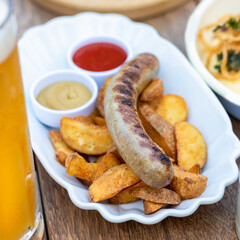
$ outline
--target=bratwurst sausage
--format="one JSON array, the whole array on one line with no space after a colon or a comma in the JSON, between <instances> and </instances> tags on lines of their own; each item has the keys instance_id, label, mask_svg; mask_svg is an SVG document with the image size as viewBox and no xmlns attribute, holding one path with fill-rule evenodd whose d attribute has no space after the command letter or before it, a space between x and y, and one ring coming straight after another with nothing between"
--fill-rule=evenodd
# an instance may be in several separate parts
<instances>
[{"instance_id":1,"label":"bratwurst sausage","mask_svg":"<svg viewBox=\"0 0 240 240\"><path fill-rule=\"evenodd\" d=\"M104 109L107 126L111 136L120 154L127 164L138 177L149 186L156 187L162 187L167 185L171 182L173 175L173 169L171 161L168 157L157 144L155 144L147 134L142 125L137 112L137 100L140 93L157 74L159 70L159 65L158 60L153 54L144 53L139 55L131 61L125 64L119 72L114 76L109 85L106 94L104 102Z\"/></svg>"}]
</instances>

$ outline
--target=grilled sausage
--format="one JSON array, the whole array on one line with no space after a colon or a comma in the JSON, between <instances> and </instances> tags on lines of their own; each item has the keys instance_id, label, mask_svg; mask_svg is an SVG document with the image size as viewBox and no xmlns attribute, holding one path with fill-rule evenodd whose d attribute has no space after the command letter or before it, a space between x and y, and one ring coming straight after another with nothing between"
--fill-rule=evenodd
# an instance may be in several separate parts
<instances>
[{"instance_id":1,"label":"grilled sausage","mask_svg":"<svg viewBox=\"0 0 240 240\"><path fill-rule=\"evenodd\" d=\"M144 129L139 118L136 108L138 96L149 83L157 74L159 70L159 65L158 60L153 54L144 53L139 55L131 61L125 64L119 72L112 79L107 90L104 102L104 109L107 125L113 140L120 154L131 169L140 179L148 185L154 187L162 187L167 185L170 183L173 176L173 169L172 164L168 157L158 145L153 142Z\"/></svg>"}]
</instances>

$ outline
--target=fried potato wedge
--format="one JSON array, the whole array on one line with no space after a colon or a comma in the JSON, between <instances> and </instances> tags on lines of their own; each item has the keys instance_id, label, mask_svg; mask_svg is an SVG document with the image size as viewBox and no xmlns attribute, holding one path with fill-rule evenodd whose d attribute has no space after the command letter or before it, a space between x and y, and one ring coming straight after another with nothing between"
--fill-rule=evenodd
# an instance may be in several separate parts
<instances>
[{"instance_id":1,"label":"fried potato wedge","mask_svg":"<svg viewBox=\"0 0 240 240\"><path fill-rule=\"evenodd\" d=\"M191 173L200 174L201 172L201 168L199 163L195 164L194 166L187 170L187 171Z\"/></svg>"},{"instance_id":2,"label":"fried potato wedge","mask_svg":"<svg viewBox=\"0 0 240 240\"><path fill-rule=\"evenodd\" d=\"M64 141L62 137L60 132L56 130L53 130L49 132L50 138L55 150L55 156L58 161L64 166L65 166L65 161L67 157L75 151L68 146Z\"/></svg>"},{"instance_id":3,"label":"fried potato wedge","mask_svg":"<svg viewBox=\"0 0 240 240\"><path fill-rule=\"evenodd\" d=\"M151 101L160 97L163 95L164 89L163 83L162 79L158 78L157 78L154 80L146 87L141 95L140 100L143 101Z\"/></svg>"},{"instance_id":4,"label":"fried potato wedge","mask_svg":"<svg viewBox=\"0 0 240 240\"><path fill-rule=\"evenodd\" d=\"M98 155L106 153L108 149L113 143L109 132L106 126L99 126L85 120L85 119L81 120L80 116L78 120L69 118L64 116L61 120L61 124L60 128L62 136L67 145L79 152L92 155Z\"/></svg>"},{"instance_id":5,"label":"fried potato wedge","mask_svg":"<svg viewBox=\"0 0 240 240\"><path fill-rule=\"evenodd\" d=\"M102 117L104 117L104 99L106 92L108 86L112 78L112 76L108 78L107 78L104 84L99 90L98 96L97 99L97 107Z\"/></svg>"},{"instance_id":6,"label":"fried potato wedge","mask_svg":"<svg viewBox=\"0 0 240 240\"><path fill-rule=\"evenodd\" d=\"M74 119L75 120L82 122L95 124L94 123L94 121L92 117L90 116L85 116L87 117L81 116L75 116Z\"/></svg>"},{"instance_id":7,"label":"fried potato wedge","mask_svg":"<svg viewBox=\"0 0 240 240\"><path fill-rule=\"evenodd\" d=\"M77 153L73 153L68 157L66 161L68 162L66 170L66 173L72 176L74 176L81 179L86 180L90 182L93 182L95 176L98 168L99 167L99 163L89 163L81 156Z\"/></svg>"},{"instance_id":8,"label":"fried potato wedge","mask_svg":"<svg viewBox=\"0 0 240 240\"><path fill-rule=\"evenodd\" d=\"M104 156L105 155L103 155L99 156L99 157L95 159L94 163L100 163L102 160Z\"/></svg>"},{"instance_id":9,"label":"fried potato wedge","mask_svg":"<svg viewBox=\"0 0 240 240\"><path fill-rule=\"evenodd\" d=\"M139 109L142 115L151 125L159 134L159 136L155 137L154 135L153 140L154 142L156 139L156 142L164 151L168 156L174 159L175 159L176 155L176 148L174 132L174 127L166 120L162 117L157 114L151 107L146 104L145 104L139 107ZM153 132L149 134L150 138L152 136L154 132ZM146 130L148 134L148 130L146 128Z\"/></svg>"},{"instance_id":10,"label":"fried potato wedge","mask_svg":"<svg viewBox=\"0 0 240 240\"><path fill-rule=\"evenodd\" d=\"M170 188L177 193L178 193L183 200L187 199L191 199L195 198L199 196L205 191L207 184L207 177L202 175L188 172L185 171L174 164L174 176L172 181L170 185Z\"/></svg>"},{"instance_id":11,"label":"fried potato wedge","mask_svg":"<svg viewBox=\"0 0 240 240\"><path fill-rule=\"evenodd\" d=\"M102 117L104 117L104 86L102 86L99 90L97 98L97 107Z\"/></svg>"},{"instance_id":12,"label":"fried potato wedge","mask_svg":"<svg viewBox=\"0 0 240 240\"><path fill-rule=\"evenodd\" d=\"M133 202L139 199L131 194L131 190L137 187L147 186L144 182L140 181L140 182L123 190L113 197L109 199L109 202L113 204L125 204Z\"/></svg>"},{"instance_id":13,"label":"fried potato wedge","mask_svg":"<svg viewBox=\"0 0 240 240\"><path fill-rule=\"evenodd\" d=\"M207 159L207 147L204 139L202 135L198 129L194 126L191 124L187 122L180 122L175 124L175 132L176 140L177 152L178 166L184 169L184 170L188 170L194 166L195 164L199 164L201 168L203 167Z\"/></svg>"},{"instance_id":14,"label":"fried potato wedge","mask_svg":"<svg viewBox=\"0 0 240 240\"><path fill-rule=\"evenodd\" d=\"M147 215L151 214L156 212L164 206L166 206L166 204L158 203L151 202L149 201L143 200L144 212Z\"/></svg>"},{"instance_id":15,"label":"fried potato wedge","mask_svg":"<svg viewBox=\"0 0 240 240\"><path fill-rule=\"evenodd\" d=\"M115 155L111 153L108 153L104 155L100 163L99 162L99 166L94 179L95 179L95 180L101 176L108 170L111 168L121 164L121 163Z\"/></svg>"},{"instance_id":16,"label":"fried potato wedge","mask_svg":"<svg viewBox=\"0 0 240 240\"><path fill-rule=\"evenodd\" d=\"M89 201L92 202L97 202L105 200L110 198L114 196L122 190L140 181L140 180L132 171L126 164L121 164L110 169L102 175L102 176L95 180L89 188Z\"/></svg>"},{"instance_id":17,"label":"fried potato wedge","mask_svg":"<svg viewBox=\"0 0 240 240\"><path fill-rule=\"evenodd\" d=\"M173 125L177 122L186 121L188 116L188 110L187 105L185 101L182 97L175 95L171 94L167 94L162 97L159 100L156 110L157 113L164 118L170 123Z\"/></svg>"},{"instance_id":18,"label":"fried potato wedge","mask_svg":"<svg viewBox=\"0 0 240 240\"><path fill-rule=\"evenodd\" d=\"M84 121L88 122L95 123L94 119L98 117L100 117L100 115L98 110L97 108L88 116L75 116L74 118L75 120Z\"/></svg>"},{"instance_id":19,"label":"fried potato wedge","mask_svg":"<svg viewBox=\"0 0 240 240\"><path fill-rule=\"evenodd\" d=\"M116 144L112 144L107 151L107 153L113 153L116 157L117 155L117 158L121 161L119 162L124 163L124 161L118 151L115 145Z\"/></svg>"},{"instance_id":20,"label":"fried potato wedge","mask_svg":"<svg viewBox=\"0 0 240 240\"><path fill-rule=\"evenodd\" d=\"M94 123L97 125L102 126L106 126L106 122L104 118L100 117L95 117L94 119Z\"/></svg>"},{"instance_id":21,"label":"fried potato wedge","mask_svg":"<svg viewBox=\"0 0 240 240\"><path fill-rule=\"evenodd\" d=\"M147 186L148 187L138 187L131 190L131 194L136 197L141 199L156 203L167 204L178 204L181 202L181 198L180 197L177 193L166 188L155 188Z\"/></svg>"}]
</instances>

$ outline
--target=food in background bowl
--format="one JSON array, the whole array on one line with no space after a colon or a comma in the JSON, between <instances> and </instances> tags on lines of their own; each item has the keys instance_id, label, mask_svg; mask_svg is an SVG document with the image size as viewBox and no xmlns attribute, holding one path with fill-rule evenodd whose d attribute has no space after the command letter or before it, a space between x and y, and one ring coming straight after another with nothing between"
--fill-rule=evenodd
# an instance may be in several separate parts
<instances>
[{"instance_id":1,"label":"food in background bowl","mask_svg":"<svg viewBox=\"0 0 240 240\"><path fill-rule=\"evenodd\" d=\"M203 27L199 29L198 33L197 44L199 55L202 61L210 73L224 85L236 93L240 94L240 15L225 15L216 22Z\"/></svg>"}]
</instances>

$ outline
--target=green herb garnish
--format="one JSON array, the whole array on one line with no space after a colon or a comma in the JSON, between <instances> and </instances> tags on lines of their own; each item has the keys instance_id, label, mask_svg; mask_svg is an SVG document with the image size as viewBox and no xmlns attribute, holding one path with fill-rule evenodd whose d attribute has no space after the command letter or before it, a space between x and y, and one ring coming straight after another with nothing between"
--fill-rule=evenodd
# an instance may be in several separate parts
<instances>
[{"instance_id":1,"label":"green herb garnish","mask_svg":"<svg viewBox=\"0 0 240 240\"><path fill-rule=\"evenodd\" d=\"M230 27L235 30L239 30L240 28L240 20L237 21L235 18L230 18L227 22Z\"/></svg>"},{"instance_id":2,"label":"green herb garnish","mask_svg":"<svg viewBox=\"0 0 240 240\"><path fill-rule=\"evenodd\" d=\"M226 65L227 71L233 71L238 72L240 69L240 52L238 53L235 52L235 50L228 50L227 64ZM223 56L223 55L222 51L221 53L217 54L217 64L213 67L218 70L219 73L221 73L221 68Z\"/></svg>"},{"instance_id":3,"label":"green herb garnish","mask_svg":"<svg viewBox=\"0 0 240 240\"><path fill-rule=\"evenodd\" d=\"M223 53L222 52L218 54L217 55L217 60L218 64L217 64L213 67L218 70L219 73L221 73L221 66L223 57Z\"/></svg>"},{"instance_id":4,"label":"green herb garnish","mask_svg":"<svg viewBox=\"0 0 240 240\"><path fill-rule=\"evenodd\" d=\"M221 31L225 31L230 27L234 30L240 30L240 18L239 20L235 20L237 19L232 17L230 19L225 22L225 23L221 25L217 25L213 30L213 32L215 32L219 30Z\"/></svg>"}]
</instances>

